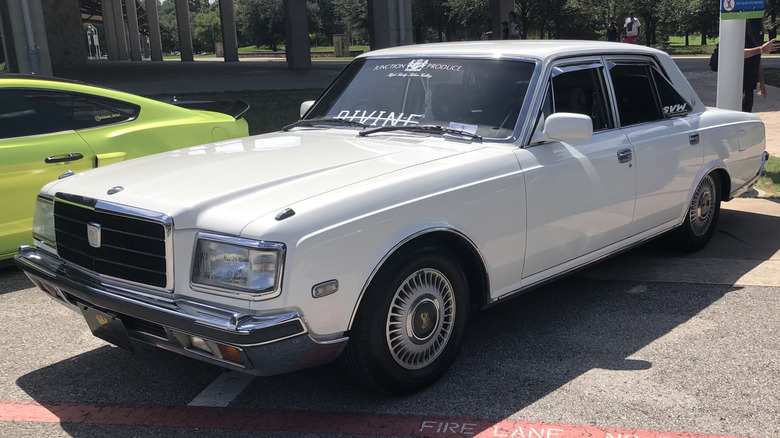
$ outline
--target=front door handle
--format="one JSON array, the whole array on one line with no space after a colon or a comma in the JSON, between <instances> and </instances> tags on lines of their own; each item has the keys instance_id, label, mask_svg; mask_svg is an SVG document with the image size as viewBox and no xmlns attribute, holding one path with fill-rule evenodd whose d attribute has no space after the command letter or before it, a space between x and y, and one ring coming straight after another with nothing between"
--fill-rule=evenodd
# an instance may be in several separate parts
<instances>
[{"instance_id":1,"label":"front door handle","mask_svg":"<svg viewBox=\"0 0 780 438\"><path fill-rule=\"evenodd\" d=\"M54 156L50 156L45 159L45 163L56 163L74 161L84 158L84 156L80 153L70 153L66 154Z\"/></svg>"},{"instance_id":2,"label":"front door handle","mask_svg":"<svg viewBox=\"0 0 780 438\"><path fill-rule=\"evenodd\" d=\"M631 149L622 149L617 152L617 156L619 163L626 163L631 161L632 159L632 153Z\"/></svg>"}]
</instances>

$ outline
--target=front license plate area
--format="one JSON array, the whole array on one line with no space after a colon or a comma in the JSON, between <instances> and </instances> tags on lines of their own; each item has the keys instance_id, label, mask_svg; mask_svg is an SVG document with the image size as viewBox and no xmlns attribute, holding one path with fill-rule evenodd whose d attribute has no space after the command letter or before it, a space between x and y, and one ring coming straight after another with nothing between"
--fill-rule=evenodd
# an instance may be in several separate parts
<instances>
[{"instance_id":1,"label":"front license plate area","mask_svg":"<svg viewBox=\"0 0 780 438\"><path fill-rule=\"evenodd\" d=\"M81 311L86 320L88 325L94 336L104 340L117 346L131 351L133 350L131 342L124 325L118 317L85 305L80 305Z\"/></svg>"}]
</instances>

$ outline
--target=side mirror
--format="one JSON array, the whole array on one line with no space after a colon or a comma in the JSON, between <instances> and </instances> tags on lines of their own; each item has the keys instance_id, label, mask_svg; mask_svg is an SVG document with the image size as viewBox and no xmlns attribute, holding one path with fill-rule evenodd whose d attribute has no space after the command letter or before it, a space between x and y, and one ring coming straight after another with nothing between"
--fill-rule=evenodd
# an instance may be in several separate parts
<instances>
[{"instance_id":1,"label":"side mirror","mask_svg":"<svg viewBox=\"0 0 780 438\"><path fill-rule=\"evenodd\" d=\"M544 123L543 131L532 138L530 143L539 143L549 141L560 141L564 142L583 141L589 140L593 134L593 123L590 117L583 114L565 113L556 113L547 117Z\"/></svg>"},{"instance_id":2,"label":"side mirror","mask_svg":"<svg viewBox=\"0 0 780 438\"><path fill-rule=\"evenodd\" d=\"M300 118L302 118L307 111L312 107L315 102L314 100L309 100L311 101L306 101L301 104L300 107Z\"/></svg>"}]
</instances>

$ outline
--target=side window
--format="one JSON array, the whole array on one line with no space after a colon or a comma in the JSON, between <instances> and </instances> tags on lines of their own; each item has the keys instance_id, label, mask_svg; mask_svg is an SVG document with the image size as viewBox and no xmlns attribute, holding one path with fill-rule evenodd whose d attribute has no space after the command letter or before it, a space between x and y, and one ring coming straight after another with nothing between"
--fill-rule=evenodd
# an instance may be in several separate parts
<instances>
[{"instance_id":1,"label":"side window","mask_svg":"<svg viewBox=\"0 0 780 438\"><path fill-rule=\"evenodd\" d=\"M554 69L553 77L548 85L548 89L537 122L536 132L540 132L543 128L544 121L548 115L561 112L567 112L587 115L592 119L594 132L614 128L608 107L606 93L604 85L603 67L588 67L574 66Z\"/></svg>"},{"instance_id":2,"label":"side window","mask_svg":"<svg viewBox=\"0 0 780 438\"><path fill-rule=\"evenodd\" d=\"M43 90L27 89L5 89L0 91L0 138L11 138L45 134L63 131L71 129L69 121L70 117L70 97L64 93Z\"/></svg>"},{"instance_id":3,"label":"side window","mask_svg":"<svg viewBox=\"0 0 780 438\"><path fill-rule=\"evenodd\" d=\"M626 126L663 119L663 115L656 98L649 67L645 65L631 64L619 64L614 66L609 70L615 92L621 125Z\"/></svg>"},{"instance_id":4,"label":"side window","mask_svg":"<svg viewBox=\"0 0 780 438\"><path fill-rule=\"evenodd\" d=\"M655 68L651 68L651 73L658 91L662 109L665 117L672 117L684 115L691 111L691 107L686 100L682 98L674 87L662 73Z\"/></svg>"},{"instance_id":5,"label":"side window","mask_svg":"<svg viewBox=\"0 0 780 438\"><path fill-rule=\"evenodd\" d=\"M137 117L140 109L138 106L120 101L92 96L77 94L72 94L72 123L73 129L84 129L94 127L107 125L131 120Z\"/></svg>"}]
</instances>

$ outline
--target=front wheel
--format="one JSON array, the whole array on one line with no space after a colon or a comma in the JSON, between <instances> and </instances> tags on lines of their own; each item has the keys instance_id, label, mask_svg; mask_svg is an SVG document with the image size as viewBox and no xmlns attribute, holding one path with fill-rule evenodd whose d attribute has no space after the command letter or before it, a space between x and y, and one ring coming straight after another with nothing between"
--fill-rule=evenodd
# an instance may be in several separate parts
<instances>
[{"instance_id":1,"label":"front wheel","mask_svg":"<svg viewBox=\"0 0 780 438\"><path fill-rule=\"evenodd\" d=\"M352 328L349 342L342 356L342 363L350 374L366 386L379 391L396 394L408 394L428 386L441 376L453 362L462 341L469 312L467 284L461 264L433 245L400 252L382 268L367 289Z\"/></svg>"},{"instance_id":2,"label":"front wheel","mask_svg":"<svg viewBox=\"0 0 780 438\"><path fill-rule=\"evenodd\" d=\"M674 246L683 251L695 251L704 247L713 235L716 228L722 199L718 174L708 174L701 180L694 193L683 223L672 235Z\"/></svg>"}]
</instances>

